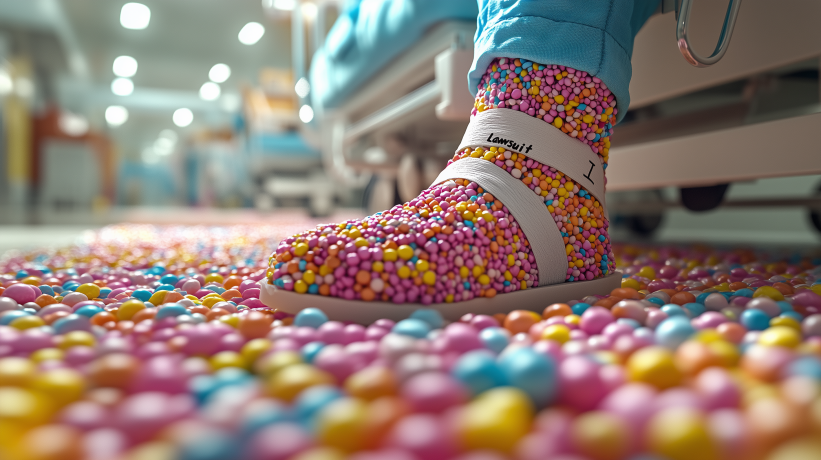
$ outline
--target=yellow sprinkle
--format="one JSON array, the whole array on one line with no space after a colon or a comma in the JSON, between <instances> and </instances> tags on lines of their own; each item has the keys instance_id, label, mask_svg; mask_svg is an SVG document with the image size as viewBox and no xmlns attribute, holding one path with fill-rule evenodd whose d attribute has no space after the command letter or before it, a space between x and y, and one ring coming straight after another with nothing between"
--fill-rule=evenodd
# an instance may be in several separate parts
<instances>
[{"instance_id":1,"label":"yellow sprinkle","mask_svg":"<svg viewBox=\"0 0 821 460\"><path fill-rule=\"evenodd\" d=\"M407 279L411 274L411 270L406 266L403 265L403 266L398 269L397 272L397 276L403 279Z\"/></svg>"},{"instance_id":2,"label":"yellow sprinkle","mask_svg":"<svg viewBox=\"0 0 821 460\"><path fill-rule=\"evenodd\" d=\"M423 282L426 284L431 286L435 284L436 280L436 276L435 272L431 271L425 271L423 277Z\"/></svg>"},{"instance_id":3,"label":"yellow sprinkle","mask_svg":"<svg viewBox=\"0 0 821 460\"><path fill-rule=\"evenodd\" d=\"M399 256L400 257L405 260L408 260L412 258L414 254L414 250L408 245L400 245L397 251Z\"/></svg>"}]
</instances>

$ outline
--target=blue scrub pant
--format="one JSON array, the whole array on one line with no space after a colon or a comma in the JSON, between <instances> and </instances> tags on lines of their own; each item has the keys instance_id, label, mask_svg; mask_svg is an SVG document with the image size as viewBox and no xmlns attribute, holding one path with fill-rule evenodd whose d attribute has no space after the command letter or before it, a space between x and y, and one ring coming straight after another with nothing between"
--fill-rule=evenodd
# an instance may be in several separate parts
<instances>
[{"instance_id":1,"label":"blue scrub pant","mask_svg":"<svg viewBox=\"0 0 821 460\"><path fill-rule=\"evenodd\" d=\"M659 0L479 0L479 12L474 49L474 62L468 76L470 91L475 94L480 80L493 60L501 57L520 58L542 64L558 64L584 71L601 79L615 95L619 107L618 122L623 117L629 104L629 84L632 72L631 59L635 35L658 6Z\"/></svg>"}]
</instances>

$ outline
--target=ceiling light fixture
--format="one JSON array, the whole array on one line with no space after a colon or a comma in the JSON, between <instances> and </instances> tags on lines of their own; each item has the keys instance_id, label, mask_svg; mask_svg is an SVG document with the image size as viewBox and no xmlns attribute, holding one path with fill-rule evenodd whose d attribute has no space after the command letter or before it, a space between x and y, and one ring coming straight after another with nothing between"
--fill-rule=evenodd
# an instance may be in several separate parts
<instances>
[{"instance_id":1,"label":"ceiling light fixture","mask_svg":"<svg viewBox=\"0 0 821 460\"><path fill-rule=\"evenodd\" d=\"M116 95L121 96L127 96L133 93L134 89L134 85L132 81L128 78L117 78L112 81L111 87L111 91Z\"/></svg>"},{"instance_id":2,"label":"ceiling light fixture","mask_svg":"<svg viewBox=\"0 0 821 460\"><path fill-rule=\"evenodd\" d=\"M214 65L210 70L208 75L210 80L216 83L223 83L229 78L231 74L231 70L229 66L223 63L219 63Z\"/></svg>"},{"instance_id":3,"label":"ceiling light fixture","mask_svg":"<svg viewBox=\"0 0 821 460\"><path fill-rule=\"evenodd\" d=\"M261 39L265 32L265 30L261 23L254 22L250 22L244 26L238 34L238 38L241 43L247 45L254 45Z\"/></svg>"},{"instance_id":4,"label":"ceiling light fixture","mask_svg":"<svg viewBox=\"0 0 821 460\"><path fill-rule=\"evenodd\" d=\"M113 62L112 70L115 75L119 77L132 77L136 74L138 67L137 60L130 56L118 56Z\"/></svg>"},{"instance_id":5,"label":"ceiling light fixture","mask_svg":"<svg viewBox=\"0 0 821 460\"><path fill-rule=\"evenodd\" d=\"M0 69L0 96L8 94L12 92L14 88L13 80L8 72L4 69Z\"/></svg>"},{"instance_id":6,"label":"ceiling light fixture","mask_svg":"<svg viewBox=\"0 0 821 460\"><path fill-rule=\"evenodd\" d=\"M299 79L295 86L295 92L300 98L304 98L308 96L310 92L310 84L307 79L303 77Z\"/></svg>"},{"instance_id":7,"label":"ceiling light fixture","mask_svg":"<svg viewBox=\"0 0 821 460\"><path fill-rule=\"evenodd\" d=\"M220 97L221 91L220 87L217 83L211 82L205 82L201 87L199 93L200 98L207 101L211 101L215 100Z\"/></svg>"},{"instance_id":8,"label":"ceiling light fixture","mask_svg":"<svg viewBox=\"0 0 821 460\"><path fill-rule=\"evenodd\" d=\"M109 106L105 112L105 119L108 124L113 127L119 126L125 123L128 119L129 114L127 109L122 106Z\"/></svg>"},{"instance_id":9,"label":"ceiling light fixture","mask_svg":"<svg viewBox=\"0 0 821 460\"><path fill-rule=\"evenodd\" d=\"M316 4L312 3L301 3L300 8L303 18L307 21L312 22L316 17L318 13L318 9Z\"/></svg>"},{"instance_id":10,"label":"ceiling light fixture","mask_svg":"<svg viewBox=\"0 0 821 460\"><path fill-rule=\"evenodd\" d=\"M58 125L62 132L72 137L79 137L85 135L89 130L89 122L87 118L79 114L77 114L70 112L64 111L60 113L58 120Z\"/></svg>"},{"instance_id":11,"label":"ceiling light fixture","mask_svg":"<svg viewBox=\"0 0 821 460\"><path fill-rule=\"evenodd\" d=\"M175 125L182 128L189 126L193 121L194 116L191 110L187 108L180 108L173 113L172 120Z\"/></svg>"},{"instance_id":12,"label":"ceiling light fixture","mask_svg":"<svg viewBox=\"0 0 821 460\"><path fill-rule=\"evenodd\" d=\"M144 29L149 25L151 13L150 10L146 5L139 3L127 3L121 8L120 21L122 26L127 29L140 30Z\"/></svg>"},{"instance_id":13,"label":"ceiling light fixture","mask_svg":"<svg viewBox=\"0 0 821 460\"><path fill-rule=\"evenodd\" d=\"M304 123L309 123L313 120L314 116L314 112L310 105L303 105L299 111L299 116L300 120Z\"/></svg>"}]
</instances>

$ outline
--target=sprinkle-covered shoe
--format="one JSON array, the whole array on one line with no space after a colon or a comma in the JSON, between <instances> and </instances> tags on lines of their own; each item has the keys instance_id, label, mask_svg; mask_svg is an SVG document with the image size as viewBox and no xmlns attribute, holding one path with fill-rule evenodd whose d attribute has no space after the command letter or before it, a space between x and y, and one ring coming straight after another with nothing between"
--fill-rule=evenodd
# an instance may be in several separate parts
<instances>
[{"instance_id":1,"label":"sprinkle-covered shoe","mask_svg":"<svg viewBox=\"0 0 821 460\"><path fill-rule=\"evenodd\" d=\"M456 319L465 313L496 313L525 308L540 311L548 304L595 294L606 294L620 285L610 244L604 192L612 120L617 113L615 98L600 79L570 68L502 58L493 62L479 85L471 121L456 154L432 185L411 201L360 220L323 225L283 240L270 260L269 276L261 284L261 300L270 306L293 314L305 307L319 307L335 319L365 322L384 317L404 317L422 305L439 309L446 318Z\"/></svg>"}]
</instances>

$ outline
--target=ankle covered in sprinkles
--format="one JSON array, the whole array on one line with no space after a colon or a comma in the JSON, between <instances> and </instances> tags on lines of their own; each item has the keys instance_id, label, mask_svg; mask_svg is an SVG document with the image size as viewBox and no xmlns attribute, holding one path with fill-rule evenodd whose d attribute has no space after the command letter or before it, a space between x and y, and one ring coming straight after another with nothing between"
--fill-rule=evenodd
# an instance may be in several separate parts
<instances>
[{"instance_id":1,"label":"ankle covered in sprinkles","mask_svg":"<svg viewBox=\"0 0 821 460\"><path fill-rule=\"evenodd\" d=\"M359 220L323 225L283 240L270 260L269 283L283 289L301 294L314 294L352 300L431 304L463 301L531 288L539 286L539 270L526 235L506 206L477 183L466 179L455 179L431 186L409 202ZM605 168L609 150L610 121L617 113L614 98L604 83L582 72L559 66L545 66L515 59L498 59L491 64L481 82L472 114L495 108L521 111L549 123L544 129L559 129L589 146L600 158ZM563 238L567 260L566 282L597 279L613 272L615 263L608 234L608 223L602 204L583 187L557 169L529 158L524 153L493 146L482 146L458 151L448 164L468 157L484 159L505 170L542 198Z\"/></svg>"},{"instance_id":2,"label":"ankle covered in sprinkles","mask_svg":"<svg viewBox=\"0 0 821 460\"><path fill-rule=\"evenodd\" d=\"M605 171L609 157L611 122L618 112L614 97L601 80L584 72L558 65L542 65L517 59L499 58L492 63L479 84L472 115L491 109L507 109L521 112L543 120L590 147L600 158ZM602 205L580 184L556 169L533 160L523 153L494 146L482 146L475 148L466 148L456 153L450 162L469 157L485 159L504 169L515 178L520 180L543 199L562 235L567 255L567 281L591 280L611 273L616 268L608 232L609 224Z\"/></svg>"}]
</instances>

